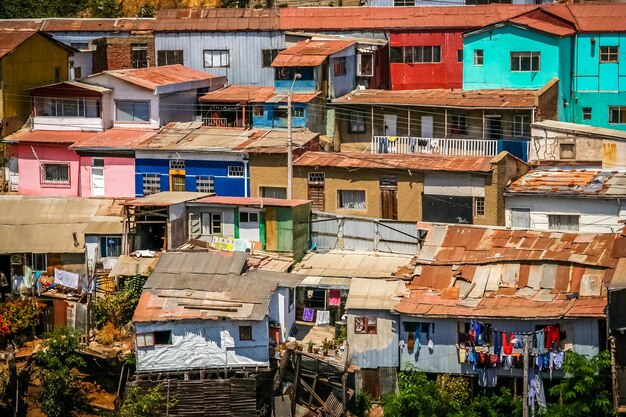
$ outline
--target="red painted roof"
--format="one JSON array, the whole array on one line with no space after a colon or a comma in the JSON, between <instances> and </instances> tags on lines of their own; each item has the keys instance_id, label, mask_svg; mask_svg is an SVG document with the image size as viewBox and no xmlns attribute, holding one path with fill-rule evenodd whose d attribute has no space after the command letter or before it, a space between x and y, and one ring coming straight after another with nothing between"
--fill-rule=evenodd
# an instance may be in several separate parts
<instances>
[{"instance_id":1,"label":"red painted roof","mask_svg":"<svg viewBox=\"0 0 626 417\"><path fill-rule=\"evenodd\" d=\"M281 51L271 64L275 67L304 67L321 65L329 56L342 51L356 43L352 40L326 40L322 41L302 41L291 47Z\"/></svg>"},{"instance_id":2,"label":"red painted roof","mask_svg":"<svg viewBox=\"0 0 626 417\"><path fill-rule=\"evenodd\" d=\"M427 29L431 28L450 29L464 29L477 28L510 18L536 8L536 5L515 5L492 4L479 6L423 7L352 7L284 8L280 10L281 27L285 30L339 30L372 29L402 31L409 29Z\"/></svg>"},{"instance_id":3,"label":"red painted roof","mask_svg":"<svg viewBox=\"0 0 626 417\"><path fill-rule=\"evenodd\" d=\"M0 58L1 58L10 53L22 43L32 36L38 32L32 31L22 31L4 30L0 30Z\"/></svg>"},{"instance_id":4,"label":"red painted roof","mask_svg":"<svg viewBox=\"0 0 626 417\"><path fill-rule=\"evenodd\" d=\"M79 139L73 144L69 148L75 150L98 149L105 150L130 150L134 149L158 133L154 130L134 129L122 129L114 128L101 132L92 133L91 136Z\"/></svg>"},{"instance_id":5,"label":"red painted roof","mask_svg":"<svg viewBox=\"0 0 626 417\"><path fill-rule=\"evenodd\" d=\"M105 71L104 73L145 88L153 89L159 86L195 81L206 80L219 77L178 64L174 65L162 66L143 68L115 70Z\"/></svg>"},{"instance_id":6,"label":"red painted roof","mask_svg":"<svg viewBox=\"0 0 626 417\"><path fill-rule=\"evenodd\" d=\"M293 162L295 166L319 166L372 169L397 169L421 171L452 171L475 172L491 172L492 168L491 161L494 157L470 156L448 156L438 155L388 154L317 152L307 152Z\"/></svg>"},{"instance_id":7,"label":"red painted roof","mask_svg":"<svg viewBox=\"0 0 626 417\"><path fill-rule=\"evenodd\" d=\"M44 20L40 30L47 32L76 32L80 31L97 32L119 32L142 31L152 31L156 23L156 19L150 18L120 18L110 19L88 18L50 18Z\"/></svg>"},{"instance_id":8,"label":"red painted roof","mask_svg":"<svg viewBox=\"0 0 626 417\"><path fill-rule=\"evenodd\" d=\"M624 20L624 16L626 16L626 4L622 3L612 4L593 4L571 4L567 5L569 12L574 16L579 31L584 32L624 32L626 27ZM551 10L554 5L549 5Z\"/></svg>"},{"instance_id":9,"label":"red painted roof","mask_svg":"<svg viewBox=\"0 0 626 417\"><path fill-rule=\"evenodd\" d=\"M509 20L512 23L528 27L540 31L559 36L568 36L576 33L576 28L574 19L570 17L566 19L566 13L558 13L555 15L548 12L552 9L537 9Z\"/></svg>"},{"instance_id":10,"label":"red painted roof","mask_svg":"<svg viewBox=\"0 0 626 417\"><path fill-rule=\"evenodd\" d=\"M210 196L193 201L193 203L219 204L224 205L251 206L259 207L266 206L293 207L311 203L309 200L297 200L293 199L289 200L285 199L249 197L236 197L214 196Z\"/></svg>"},{"instance_id":11,"label":"red painted roof","mask_svg":"<svg viewBox=\"0 0 626 417\"><path fill-rule=\"evenodd\" d=\"M11 143L62 143L71 144L83 139L89 138L97 132L71 131L62 131L40 130L38 131L19 131L4 138L3 141Z\"/></svg>"},{"instance_id":12,"label":"red painted roof","mask_svg":"<svg viewBox=\"0 0 626 417\"><path fill-rule=\"evenodd\" d=\"M386 104L391 105L425 106L471 108L534 108L537 94L536 90L476 90L470 91L459 89L436 89L414 90L370 90L356 90L342 97L335 99L333 103L349 105L369 104L374 105Z\"/></svg>"},{"instance_id":13,"label":"red painted roof","mask_svg":"<svg viewBox=\"0 0 626 417\"><path fill-rule=\"evenodd\" d=\"M172 9L159 11L155 26L155 31L160 32L195 31L267 31L280 30L280 21L278 12L272 9L222 8L211 8L209 9Z\"/></svg>"}]
</instances>

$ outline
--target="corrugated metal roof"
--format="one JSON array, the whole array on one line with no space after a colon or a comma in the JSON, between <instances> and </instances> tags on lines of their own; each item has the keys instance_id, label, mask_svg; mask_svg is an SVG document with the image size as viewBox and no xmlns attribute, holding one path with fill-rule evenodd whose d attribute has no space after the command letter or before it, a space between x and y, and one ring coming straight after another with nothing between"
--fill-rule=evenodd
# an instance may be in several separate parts
<instances>
[{"instance_id":1,"label":"corrugated metal roof","mask_svg":"<svg viewBox=\"0 0 626 417\"><path fill-rule=\"evenodd\" d=\"M24 31L4 30L0 30L0 58L1 58L10 53L22 43L38 32L34 31Z\"/></svg>"},{"instance_id":2,"label":"corrugated metal roof","mask_svg":"<svg viewBox=\"0 0 626 417\"><path fill-rule=\"evenodd\" d=\"M391 311L399 303L401 299L409 293L404 282L400 280L387 280L373 279L353 278L345 307L345 310L356 309L386 310Z\"/></svg>"},{"instance_id":3,"label":"corrugated metal roof","mask_svg":"<svg viewBox=\"0 0 626 417\"><path fill-rule=\"evenodd\" d=\"M252 197L239 197L217 196L209 196L193 201L193 204L207 204L228 205L232 205L252 207L277 206L278 207L294 207L309 204L310 200L298 200L294 199L290 200L286 199Z\"/></svg>"},{"instance_id":4,"label":"corrugated metal roof","mask_svg":"<svg viewBox=\"0 0 626 417\"><path fill-rule=\"evenodd\" d=\"M86 235L121 235L123 232L122 220L118 222L110 221L96 221L89 223L83 232Z\"/></svg>"},{"instance_id":5,"label":"corrugated metal roof","mask_svg":"<svg viewBox=\"0 0 626 417\"><path fill-rule=\"evenodd\" d=\"M153 90L160 86L207 80L219 77L201 71L178 64L173 65L159 66L104 71L104 73L141 87Z\"/></svg>"},{"instance_id":6,"label":"corrugated metal roof","mask_svg":"<svg viewBox=\"0 0 626 417\"><path fill-rule=\"evenodd\" d=\"M167 9L158 11L155 32L201 31L205 32L210 31L273 31L280 30L280 19L277 10L271 9L229 8L211 8L209 9Z\"/></svg>"},{"instance_id":7,"label":"corrugated metal roof","mask_svg":"<svg viewBox=\"0 0 626 417\"><path fill-rule=\"evenodd\" d=\"M203 127L200 123L192 122L180 122L169 124L163 128L149 140L136 147L137 150L147 151L152 150L161 151L165 150L178 151L201 152L239 152L239 148L251 138L257 132L255 130L236 128L223 128Z\"/></svg>"},{"instance_id":8,"label":"corrugated metal roof","mask_svg":"<svg viewBox=\"0 0 626 417\"><path fill-rule=\"evenodd\" d=\"M305 258L296 265L293 270L294 273L316 277L377 278L390 278L401 267L405 265L411 260L411 256L407 255L400 255L374 252L352 251L333 250L325 253L311 253L306 255Z\"/></svg>"},{"instance_id":9,"label":"corrugated metal roof","mask_svg":"<svg viewBox=\"0 0 626 417\"><path fill-rule=\"evenodd\" d=\"M136 257L128 255L121 255L117 260L110 272L108 276L112 278L120 276L133 276L137 275L148 276L152 271L158 260L158 256L152 257Z\"/></svg>"},{"instance_id":10,"label":"corrugated metal roof","mask_svg":"<svg viewBox=\"0 0 626 417\"><path fill-rule=\"evenodd\" d=\"M149 139L158 133L154 130L132 129L125 129L114 128L101 132L97 132L93 133L89 136L80 138L69 147L69 149L76 150L94 150L129 151L139 147Z\"/></svg>"},{"instance_id":11,"label":"corrugated metal roof","mask_svg":"<svg viewBox=\"0 0 626 417\"><path fill-rule=\"evenodd\" d=\"M90 138L97 132L77 131L71 131L67 130L61 131L54 131L44 130L30 131L22 130L24 131L19 131L4 138L3 141L9 143L47 143L72 144L78 141Z\"/></svg>"},{"instance_id":12,"label":"corrugated metal roof","mask_svg":"<svg viewBox=\"0 0 626 417\"><path fill-rule=\"evenodd\" d=\"M626 4L593 4L567 4L568 11L574 16L579 31L584 32L624 32L624 16L626 16ZM547 10L553 10L555 5Z\"/></svg>"},{"instance_id":13,"label":"corrugated metal roof","mask_svg":"<svg viewBox=\"0 0 626 417\"><path fill-rule=\"evenodd\" d=\"M575 317L603 317L606 304L605 287L612 279L618 260L612 255L613 245L619 237L614 234L589 234L546 232L488 227L445 225L445 237L427 235L422 252L414 260L415 274L410 285L411 295L400 303L395 310L405 313L431 316L500 317L510 317L523 319ZM449 288L459 288L458 296L450 296Z\"/></svg>"},{"instance_id":14,"label":"corrugated metal roof","mask_svg":"<svg viewBox=\"0 0 626 417\"><path fill-rule=\"evenodd\" d=\"M468 156L454 156L411 154L382 154L360 153L307 152L294 161L294 166L324 166L350 168L389 169L406 169L416 171L451 171L474 172L491 172L492 168L491 161L494 157Z\"/></svg>"},{"instance_id":15,"label":"corrugated metal roof","mask_svg":"<svg viewBox=\"0 0 626 417\"><path fill-rule=\"evenodd\" d=\"M260 131L255 135L251 137L249 141L239 146L239 149L245 150L248 153L287 153L287 132L282 130L271 130L269 131ZM308 130L296 130L292 132L292 141L294 148L310 151L320 151L319 134Z\"/></svg>"},{"instance_id":16,"label":"corrugated metal roof","mask_svg":"<svg viewBox=\"0 0 626 417\"><path fill-rule=\"evenodd\" d=\"M351 105L392 105L438 107L469 108L513 108L530 109L536 106L537 90L515 90L511 89L489 90L474 90L470 91L459 89L436 89L414 90L381 90L367 89L365 90L356 90L332 101L336 104Z\"/></svg>"},{"instance_id":17,"label":"corrugated metal roof","mask_svg":"<svg viewBox=\"0 0 626 417\"><path fill-rule=\"evenodd\" d=\"M129 206L167 206L184 202L190 201L209 196L210 194L206 193L194 192L170 191L166 191L153 194L140 198L124 202L124 205Z\"/></svg>"},{"instance_id":18,"label":"corrugated metal roof","mask_svg":"<svg viewBox=\"0 0 626 417\"><path fill-rule=\"evenodd\" d=\"M245 85L230 85L221 89L213 91L199 97L199 102L210 103L228 102L237 103L283 103L287 102L287 94L275 94L275 87L243 86ZM313 93L302 93L292 94L292 102L297 103L308 103L322 92L315 92Z\"/></svg>"},{"instance_id":19,"label":"corrugated metal roof","mask_svg":"<svg viewBox=\"0 0 626 417\"><path fill-rule=\"evenodd\" d=\"M272 63L273 67L304 67L321 65L328 57L356 44L355 40L329 40L317 41L307 40L299 42L293 46L280 51Z\"/></svg>"},{"instance_id":20,"label":"corrugated metal roof","mask_svg":"<svg viewBox=\"0 0 626 417\"><path fill-rule=\"evenodd\" d=\"M620 198L626 196L626 172L594 170L562 169L551 168L549 169L534 169L513 182L505 191L507 195L525 195L529 194L536 195L575 196L610 198Z\"/></svg>"},{"instance_id":21,"label":"corrugated metal roof","mask_svg":"<svg viewBox=\"0 0 626 417\"><path fill-rule=\"evenodd\" d=\"M6 197L0 197L0 253L8 254L17 253L85 253L84 240L85 231L93 224L98 223L98 227L103 228L117 229L122 221L120 208L116 200L108 199L65 198L45 197ZM73 233L76 233L78 246L74 243Z\"/></svg>"},{"instance_id":22,"label":"corrugated metal roof","mask_svg":"<svg viewBox=\"0 0 626 417\"><path fill-rule=\"evenodd\" d=\"M119 18L111 19L89 18L49 18L44 20L40 30L47 32L120 32L143 31L152 31L156 23L156 19L152 18Z\"/></svg>"},{"instance_id":23,"label":"corrugated metal roof","mask_svg":"<svg viewBox=\"0 0 626 417\"><path fill-rule=\"evenodd\" d=\"M26 89L26 91L30 91L31 96L41 96L40 92L54 87L71 91L82 90L87 90L92 92L96 92L101 94L107 92L112 92L113 90L105 87L89 84L74 80L69 80L63 82L57 83ZM76 95L76 97L80 97L80 95Z\"/></svg>"},{"instance_id":24,"label":"corrugated metal roof","mask_svg":"<svg viewBox=\"0 0 626 417\"><path fill-rule=\"evenodd\" d=\"M170 252L161 254L158 262L155 267L154 271L149 280L145 283L144 288L155 289L202 289L202 287L197 287L195 283L182 282L182 280L170 281L167 277L163 278L159 275L166 274L207 274L224 275L233 274L238 275L242 273L246 264L247 255L242 252L197 252Z\"/></svg>"}]
</instances>

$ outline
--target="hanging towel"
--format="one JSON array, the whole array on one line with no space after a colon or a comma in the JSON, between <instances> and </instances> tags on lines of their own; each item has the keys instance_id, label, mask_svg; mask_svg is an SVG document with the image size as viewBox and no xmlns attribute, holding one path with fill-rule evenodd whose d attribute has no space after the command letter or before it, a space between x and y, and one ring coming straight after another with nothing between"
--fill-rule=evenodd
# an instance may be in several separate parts
<instances>
[{"instance_id":1,"label":"hanging towel","mask_svg":"<svg viewBox=\"0 0 626 417\"><path fill-rule=\"evenodd\" d=\"M328 305L331 306L340 306L341 300L341 293L339 289L329 289L328 292Z\"/></svg>"},{"instance_id":2,"label":"hanging towel","mask_svg":"<svg viewBox=\"0 0 626 417\"><path fill-rule=\"evenodd\" d=\"M79 275L77 274L62 270L56 269L55 267L55 283L69 288L77 289L78 285Z\"/></svg>"},{"instance_id":3,"label":"hanging towel","mask_svg":"<svg viewBox=\"0 0 626 417\"><path fill-rule=\"evenodd\" d=\"M306 322L312 322L314 317L314 309L310 308L304 308L303 313L302 320Z\"/></svg>"},{"instance_id":4,"label":"hanging towel","mask_svg":"<svg viewBox=\"0 0 626 417\"><path fill-rule=\"evenodd\" d=\"M508 341L509 337L506 332L502 332L502 349L504 354L507 355L511 355L513 350L513 345L514 335L512 332L510 335L510 342Z\"/></svg>"},{"instance_id":5,"label":"hanging towel","mask_svg":"<svg viewBox=\"0 0 626 417\"><path fill-rule=\"evenodd\" d=\"M24 279L23 283L26 288L30 289L32 288L34 284L33 275L34 275L32 269L26 265L25 270Z\"/></svg>"},{"instance_id":6,"label":"hanging towel","mask_svg":"<svg viewBox=\"0 0 626 417\"><path fill-rule=\"evenodd\" d=\"M326 326L329 325L330 321L330 312L327 310L317 310L316 321L316 325L322 326Z\"/></svg>"}]
</instances>

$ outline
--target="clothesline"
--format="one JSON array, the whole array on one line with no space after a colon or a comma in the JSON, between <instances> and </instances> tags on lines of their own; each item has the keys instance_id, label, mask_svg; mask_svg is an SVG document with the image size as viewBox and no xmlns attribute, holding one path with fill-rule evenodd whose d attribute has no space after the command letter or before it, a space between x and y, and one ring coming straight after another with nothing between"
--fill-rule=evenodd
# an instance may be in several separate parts
<instances>
[{"instance_id":1,"label":"clothesline","mask_svg":"<svg viewBox=\"0 0 626 417\"><path fill-rule=\"evenodd\" d=\"M474 319L470 321L473 321L478 323L484 327L490 327L492 331L496 332L500 332L513 333L517 335L527 336L534 335L544 330L542 329L529 332L508 331L495 328L491 327L491 325L483 323L483 322L479 320ZM548 326L547 324L546 327Z\"/></svg>"}]
</instances>

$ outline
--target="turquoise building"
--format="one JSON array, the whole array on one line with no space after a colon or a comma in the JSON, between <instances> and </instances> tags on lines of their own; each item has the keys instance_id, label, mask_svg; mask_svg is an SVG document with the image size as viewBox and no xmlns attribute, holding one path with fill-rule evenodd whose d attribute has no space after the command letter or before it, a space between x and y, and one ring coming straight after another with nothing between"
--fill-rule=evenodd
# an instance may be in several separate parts
<instances>
[{"instance_id":1,"label":"turquoise building","mask_svg":"<svg viewBox=\"0 0 626 417\"><path fill-rule=\"evenodd\" d=\"M610 24L604 29L601 24L586 25L583 10L573 5L557 5L534 10L524 15L464 34L463 88L467 90L494 89L540 89L554 78L558 78L558 117L560 121L578 123L607 128L626 130L626 47L626 24L617 34Z\"/></svg>"}]
</instances>

